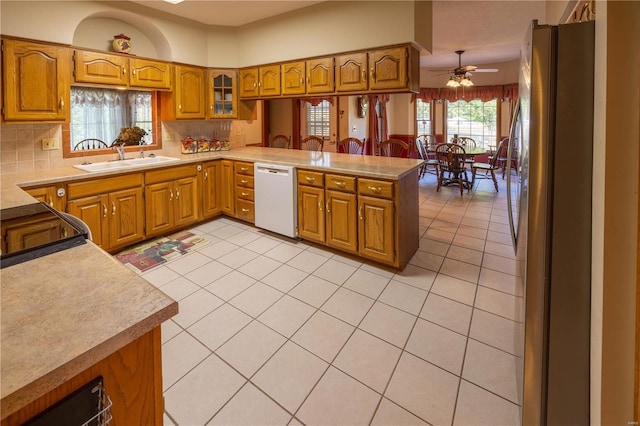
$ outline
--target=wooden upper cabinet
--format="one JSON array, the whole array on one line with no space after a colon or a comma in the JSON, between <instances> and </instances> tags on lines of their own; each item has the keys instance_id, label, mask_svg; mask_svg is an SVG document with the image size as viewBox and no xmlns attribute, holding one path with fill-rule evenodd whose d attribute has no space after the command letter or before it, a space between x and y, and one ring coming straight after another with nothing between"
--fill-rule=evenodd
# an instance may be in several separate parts
<instances>
[{"instance_id":1,"label":"wooden upper cabinet","mask_svg":"<svg viewBox=\"0 0 640 426\"><path fill-rule=\"evenodd\" d=\"M370 90L400 89L406 87L408 82L408 73L407 66L408 52L407 47L400 47L398 48L385 49L373 51L369 53L369 86Z\"/></svg>"},{"instance_id":2,"label":"wooden upper cabinet","mask_svg":"<svg viewBox=\"0 0 640 426\"><path fill-rule=\"evenodd\" d=\"M259 92L260 96L271 96L280 95L281 91L280 78L280 65L271 65L269 66L263 66L259 68L259 73L260 77L259 82Z\"/></svg>"},{"instance_id":3,"label":"wooden upper cabinet","mask_svg":"<svg viewBox=\"0 0 640 426\"><path fill-rule=\"evenodd\" d=\"M246 69L240 70L240 79L239 86L240 96L250 98L259 96L259 72L258 68L250 68Z\"/></svg>"},{"instance_id":4,"label":"wooden upper cabinet","mask_svg":"<svg viewBox=\"0 0 640 426\"><path fill-rule=\"evenodd\" d=\"M314 59L306 61L307 74L306 78L307 86L307 93L311 94L324 93L333 93L335 88L335 76L334 57L328 57L326 58Z\"/></svg>"},{"instance_id":5,"label":"wooden upper cabinet","mask_svg":"<svg viewBox=\"0 0 640 426\"><path fill-rule=\"evenodd\" d=\"M336 89L338 92L357 91L366 91L368 88L367 55L366 51L358 53L336 56Z\"/></svg>"},{"instance_id":6,"label":"wooden upper cabinet","mask_svg":"<svg viewBox=\"0 0 640 426\"><path fill-rule=\"evenodd\" d=\"M121 56L87 51L76 50L74 53L74 66L75 82L103 84L127 86L129 82L128 65L129 67L129 58Z\"/></svg>"},{"instance_id":7,"label":"wooden upper cabinet","mask_svg":"<svg viewBox=\"0 0 640 426\"><path fill-rule=\"evenodd\" d=\"M172 86L171 64L167 62L162 62L151 60L136 58L129 58L129 66L130 78L129 83L130 87L149 88L163 90L170 90Z\"/></svg>"},{"instance_id":8,"label":"wooden upper cabinet","mask_svg":"<svg viewBox=\"0 0 640 426\"><path fill-rule=\"evenodd\" d=\"M174 91L175 107L175 119L205 119L205 70L201 68L181 65L175 65L175 87Z\"/></svg>"},{"instance_id":9,"label":"wooden upper cabinet","mask_svg":"<svg viewBox=\"0 0 640 426\"><path fill-rule=\"evenodd\" d=\"M236 88L237 74L236 70L209 70L207 79L208 95L208 109L207 114L209 118L236 118L238 115L238 96Z\"/></svg>"},{"instance_id":10,"label":"wooden upper cabinet","mask_svg":"<svg viewBox=\"0 0 640 426\"><path fill-rule=\"evenodd\" d=\"M2 84L4 91L3 108L5 121L46 121L69 122L70 108L71 50L63 47L13 40L3 40L3 79Z\"/></svg>"},{"instance_id":11,"label":"wooden upper cabinet","mask_svg":"<svg viewBox=\"0 0 640 426\"><path fill-rule=\"evenodd\" d=\"M282 95L288 95L305 94L306 90L306 86L305 82L306 78L305 73L305 61L298 61L296 62L286 63L281 65L281 79Z\"/></svg>"}]
</instances>

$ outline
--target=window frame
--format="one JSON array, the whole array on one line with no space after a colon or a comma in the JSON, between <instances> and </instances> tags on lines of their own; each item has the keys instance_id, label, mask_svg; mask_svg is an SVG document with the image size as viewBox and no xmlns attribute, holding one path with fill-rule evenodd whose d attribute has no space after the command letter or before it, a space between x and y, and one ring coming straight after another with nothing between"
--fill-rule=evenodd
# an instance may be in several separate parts
<instances>
[{"instance_id":1,"label":"window frame","mask_svg":"<svg viewBox=\"0 0 640 426\"><path fill-rule=\"evenodd\" d=\"M433 101L425 102L420 99L421 98L416 98L415 103L415 133L416 137L423 135L427 135L434 136L434 114ZM418 104L425 104L429 106L428 116L428 120L423 120L419 118L419 113L418 113L420 105ZM418 123L423 121L427 121L429 130L428 132L424 132L420 131L420 126Z\"/></svg>"},{"instance_id":2,"label":"window frame","mask_svg":"<svg viewBox=\"0 0 640 426\"><path fill-rule=\"evenodd\" d=\"M136 152L162 149L162 131L161 133L162 124L160 116L160 93L157 91L150 91L151 95L153 143L146 145L139 145L125 146L125 152ZM71 122L63 124L62 132L63 138L62 142L63 158L75 158L89 156L112 154L115 152L111 147L107 148L97 149L81 150L75 151L71 149ZM112 89L108 87L97 87L103 89ZM109 140L104 142L110 144Z\"/></svg>"},{"instance_id":3,"label":"window frame","mask_svg":"<svg viewBox=\"0 0 640 426\"><path fill-rule=\"evenodd\" d=\"M463 99L459 99L454 102L447 100L445 105L446 105L443 112L444 132L443 136L445 141L450 141L455 133L450 134L449 125L449 117L448 119L451 104L455 104L459 102L464 102L469 105L472 102L479 102L483 105L493 102L495 103L495 118L493 139L490 134L486 138L483 133L481 138L474 134L466 134L458 133L459 136L468 136L472 138L476 141L478 147L488 148L490 146L496 146L499 136L499 131L501 107L501 102L495 98L487 101L483 101L479 99L474 99L467 101Z\"/></svg>"},{"instance_id":4,"label":"window frame","mask_svg":"<svg viewBox=\"0 0 640 426\"><path fill-rule=\"evenodd\" d=\"M327 140L330 138L331 132L331 104L327 99L321 101L317 106L307 102L305 114L305 123L307 136L317 136ZM320 107L323 109L320 114L324 117L322 121L311 120L312 109L315 113L315 109ZM326 130L326 134L319 134L310 131L312 126L316 129L319 127L323 130ZM326 120L324 120L325 113L326 115ZM315 123L320 123L319 126Z\"/></svg>"}]
</instances>

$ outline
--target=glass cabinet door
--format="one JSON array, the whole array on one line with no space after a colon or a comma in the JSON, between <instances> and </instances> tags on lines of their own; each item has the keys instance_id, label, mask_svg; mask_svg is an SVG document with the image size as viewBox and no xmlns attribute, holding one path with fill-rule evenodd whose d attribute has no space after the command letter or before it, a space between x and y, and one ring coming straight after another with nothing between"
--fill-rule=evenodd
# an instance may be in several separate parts
<instances>
[{"instance_id":1,"label":"glass cabinet door","mask_svg":"<svg viewBox=\"0 0 640 426\"><path fill-rule=\"evenodd\" d=\"M236 76L235 71L229 70L222 71L218 70L212 70L210 77L211 90L210 93L209 118L233 118L237 117L237 95L235 86L236 84Z\"/></svg>"}]
</instances>

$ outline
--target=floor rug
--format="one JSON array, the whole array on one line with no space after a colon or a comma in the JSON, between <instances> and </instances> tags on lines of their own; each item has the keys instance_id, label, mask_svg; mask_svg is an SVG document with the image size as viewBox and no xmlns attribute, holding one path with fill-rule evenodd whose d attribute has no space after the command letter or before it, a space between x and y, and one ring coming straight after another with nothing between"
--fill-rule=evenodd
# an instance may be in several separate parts
<instances>
[{"instance_id":1,"label":"floor rug","mask_svg":"<svg viewBox=\"0 0 640 426\"><path fill-rule=\"evenodd\" d=\"M183 231L128 249L119 253L115 256L117 260L139 273L145 272L155 267L202 246L208 244L207 240L200 236L187 231Z\"/></svg>"}]
</instances>

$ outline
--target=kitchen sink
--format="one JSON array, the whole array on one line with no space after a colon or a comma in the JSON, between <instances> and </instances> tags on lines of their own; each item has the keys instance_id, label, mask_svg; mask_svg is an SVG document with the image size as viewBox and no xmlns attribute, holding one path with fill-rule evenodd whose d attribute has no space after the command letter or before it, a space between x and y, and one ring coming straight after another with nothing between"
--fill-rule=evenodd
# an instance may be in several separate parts
<instances>
[{"instance_id":1,"label":"kitchen sink","mask_svg":"<svg viewBox=\"0 0 640 426\"><path fill-rule=\"evenodd\" d=\"M135 158L129 159L86 164L74 165L77 168L89 172L95 172L126 169L136 167L141 167L147 165L153 165L180 161L180 159L175 157L153 156L155 157Z\"/></svg>"}]
</instances>

